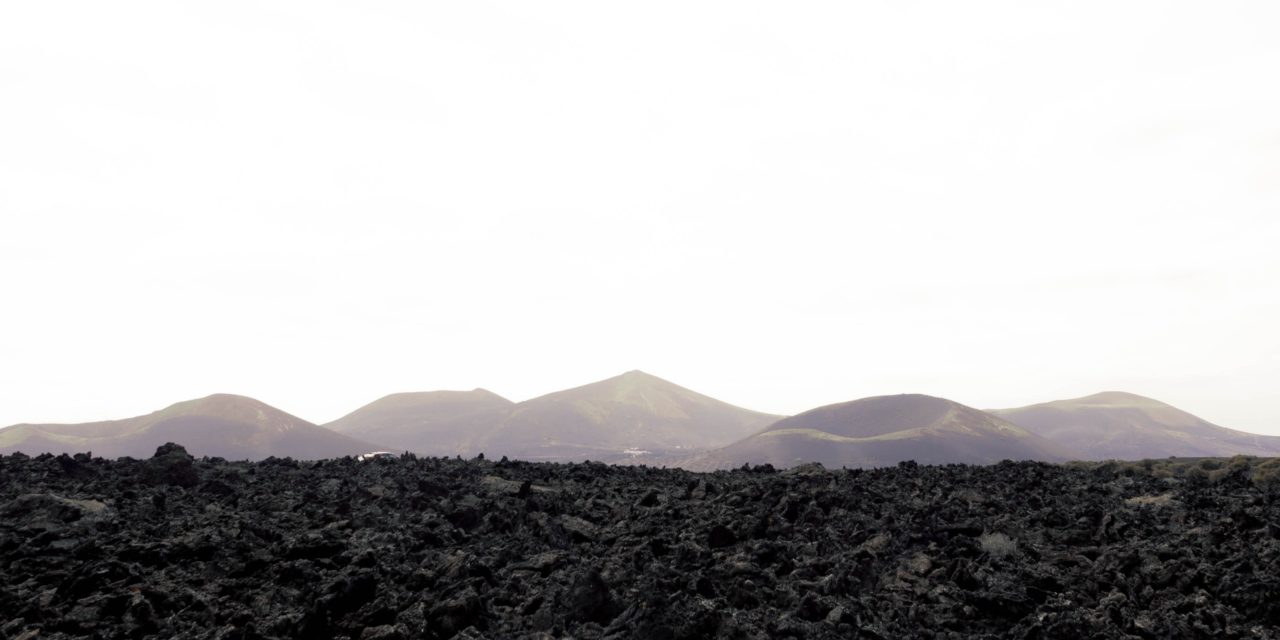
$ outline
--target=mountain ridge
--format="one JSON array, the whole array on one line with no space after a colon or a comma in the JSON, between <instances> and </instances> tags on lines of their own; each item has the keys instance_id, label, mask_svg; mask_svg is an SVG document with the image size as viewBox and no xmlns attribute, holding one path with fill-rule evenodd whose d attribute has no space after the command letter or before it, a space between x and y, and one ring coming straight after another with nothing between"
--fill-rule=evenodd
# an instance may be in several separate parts
<instances>
[{"instance_id":1,"label":"mountain ridge","mask_svg":"<svg viewBox=\"0 0 1280 640\"><path fill-rule=\"evenodd\" d=\"M818 462L826 466L866 467L887 466L908 460L924 464L963 463L991 463L1006 459L1064 461L1072 456L1070 450L995 416L950 400L921 394L901 394L888 396L877 396L823 406L780 420L759 432L723 448L696 457L684 463L689 468L704 470L751 464L770 464L776 467L788 467L809 462Z\"/></svg>"},{"instance_id":2,"label":"mountain ridge","mask_svg":"<svg viewBox=\"0 0 1280 640\"><path fill-rule=\"evenodd\" d=\"M359 454L374 449L404 450L426 455L499 456L536 460L662 464L716 468L766 462L782 467L811 460L839 466L875 466L912 458L922 463L994 461L993 457L1026 455L1033 459L1124 459L1245 455L1280 456L1280 438L1220 427L1161 401L1134 393L1114 390L1009 409L981 411L944 398L918 394L879 396L822 406L786 418L735 406L636 369L605 379L549 393L517 403L486 389L399 392L385 395L325 425L316 425L248 396L220 393L178 402L147 414L124 419L58 424L21 423L0 429L0 452L93 452L106 456L143 456L163 439L182 443L196 455L257 458L268 456L323 457Z\"/></svg>"},{"instance_id":3,"label":"mountain ridge","mask_svg":"<svg viewBox=\"0 0 1280 640\"><path fill-rule=\"evenodd\" d=\"M735 406L639 370L632 370L610 378L546 394L516 404L505 421L476 442L488 454L551 460L581 459L584 455L602 461L637 461L650 454L662 456L671 452L722 446L772 423L780 417Z\"/></svg>"},{"instance_id":4,"label":"mountain ridge","mask_svg":"<svg viewBox=\"0 0 1280 640\"><path fill-rule=\"evenodd\" d=\"M515 403L483 388L468 391L443 390L393 393L375 400L323 426L337 432L378 441L400 449L426 455L474 455L470 442L476 435L500 420Z\"/></svg>"},{"instance_id":5,"label":"mountain ridge","mask_svg":"<svg viewBox=\"0 0 1280 640\"><path fill-rule=\"evenodd\" d=\"M0 430L0 453L76 453L90 451L104 457L149 457L164 442L180 442L192 455L241 459L258 459L269 457L321 458L360 454L375 449L376 445L330 431L253 398L233 394L217 393L204 397L179 402L142 416L97 422L47 424L23 423Z\"/></svg>"},{"instance_id":6,"label":"mountain ridge","mask_svg":"<svg viewBox=\"0 0 1280 640\"><path fill-rule=\"evenodd\" d=\"M1075 448L1088 459L1138 459L1147 458L1249 455L1280 456L1280 437L1255 434L1219 426L1164 402L1129 392L1107 391L1076 398L1057 400L1014 408L993 410L993 413L1045 437Z\"/></svg>"},{"instance_id":7,"label":"mountain ridge","mask_svg":"<svg viewBox=\"0 0 1280 640\"><path fill-rule=\"evenodd\" d=\"M780 418L737 407L636 369L605 379L548 393L517 403L485 390L412 392L385 396L325 425L337 431L368 438L426 455L501 456L542 460L573 460L592 459L616 462L646 461L671 451L690 451L729 443Z\"/></svg>"}]
</instances>

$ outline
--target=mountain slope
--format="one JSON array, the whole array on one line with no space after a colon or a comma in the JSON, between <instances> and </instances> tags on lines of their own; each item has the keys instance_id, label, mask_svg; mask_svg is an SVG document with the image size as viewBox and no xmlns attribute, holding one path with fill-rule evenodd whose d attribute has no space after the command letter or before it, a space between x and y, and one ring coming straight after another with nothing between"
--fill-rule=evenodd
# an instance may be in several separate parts
<instances>
[{"instance_id":1,"label":"mountain slope","mask_svg":"<svg viewBox=\"0 0 1280 640\"><path fill-rule=\"evenodd\" d=\"M228 459L262 459L270 456L315 459L356 455L375 449L375 445L327 430L251 398L227 394L216 394L204 398L182 402L144 416L118 420L78 424L20 424L0 430L0 453L24 452L28 454L92 452L101 457L150 457L158 446L167 442L181 443L193 456L219 456Z\"/></svg>"},{"instance_id":2,"label":"mountain slope","mask_svg":"<svg viewBox=\"0 0 1280 640\"><path fill-rule=\"evenodd\" d=\"M892 465L907 459L923 464L965 463L986 464L1005 459L1059 461L1071 458L1073 452L995 416L945 399L922 395L910 394L874 397L821 407L779 421L746 439L690 460L685 466L695 469L713 469L768 463L778 467L788 467L807 462L819 462L828 467L872 467Z\"/></svg>"},{"instance_id":3,"label":"mountain slope","mask_svg":"<svg viewBox=\"0 0 1280 640\"><path fill-rule=\"evenodd\" d=\"M430 455L470 454L474 447L472 441L478 433L489 430L504 419L514 403L483 388L470 391L439 391L391 394L364 406L324 426L337 432L382 443L392 448Z\"/></svg>"},{"instance_id":4,"label":"mountain slope","mask_svg":"<svg viewBox=\"0 0 1280 640\"><path fill-rule=\"evenodd\" d=\"M1079 451L1085 459L1132 459L1168 457L1229 456L1239 454L1266 456L1280 455L1280 437L1256 435L1218 426L1164 403L1138 395L1120 392L1106 392L1080 398L1056 401L1019 408L999 410L994 413L1037 434Z\"/></svg>"},{"instance_id":5,"label":"mountain slope","mask_svg":"<svg viewBox=\"0 0 1280 640\"><path fill-rule=\"evenodd\" d=\"M752 411L728 404L639 371L632 371L609 379L539 397L514 405L502 422L475 440L475 449L491 456L506 455L525 459L548 460L584 460L613 461L644 460L692 450L722 446L752 433L777 420L777 416Z\"/></svg>"}]
</instances>

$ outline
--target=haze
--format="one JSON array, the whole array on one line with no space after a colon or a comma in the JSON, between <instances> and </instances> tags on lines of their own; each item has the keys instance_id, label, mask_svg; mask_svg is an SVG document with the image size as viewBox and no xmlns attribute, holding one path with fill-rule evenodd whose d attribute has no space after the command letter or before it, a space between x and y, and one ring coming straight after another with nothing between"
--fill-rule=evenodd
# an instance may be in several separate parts
<instances>
[{"instance_id":1,"label":"haze","mask_svg":"<svg viewBox=\"0 0 1280 640\"><path fill-rule=\"evenodd\" d=\"M743 407L781 414L882 393L923 392L980 407L1010 407L1116 389L1152 396L1224 426L1280 435L1280 88L1280 5L1271 2L875 3L738 3L384 3L359 7L325 3L6 3L0 18L0 424L121 418L218 391L251 395L312 421L326 422L391 391L487 388L515 401L639 368Z\"/></svg>"}]
</instances>

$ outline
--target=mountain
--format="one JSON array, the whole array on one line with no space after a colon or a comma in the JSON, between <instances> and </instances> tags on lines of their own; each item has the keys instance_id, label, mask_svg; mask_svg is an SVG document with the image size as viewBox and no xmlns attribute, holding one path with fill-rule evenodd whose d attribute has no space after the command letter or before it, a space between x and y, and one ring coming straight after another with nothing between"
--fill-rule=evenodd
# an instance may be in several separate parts
<instances>
[{"instance_id":1,"label":"mountain","mask_svg":"<svg viewBox=\"0 0 1280 640\"><path fill-rule=\"evenodd\" d=\"M779 421L760 432L723 448L693 458L682 466L702 470L768 463L776 467L788 467L816 461L828 467L868 467L889 466L905 460L913 460L921 464L965 463L986 464L1006 459L1060 461L1072 458L1073 452L998 417L949 400L924 395L911 394L874 397L821 407Z\"/></svg>"},{"instance_id":2,"label":"mountain","mask_svg":"<svg viewBox=\"0 0 1280 640\"><path fill-rule=\"evenodd\" d=\"M500 423L515 403L484 389L470 391L438 391L391 394L364 406L324 426L337 432L382 443L399 450L406 450L428 455L472 454L474 436Z\"/></svg>"},{"instance_id":3,"label":"mountain","mask_svg":"<svg viewBox=\"0 0 1280 640\"><path fill-rule=\"evenodd\" d=\"M89 452L107 458L126 456L145 458L152 456L158 446L167 442L180 443L194 456L215 456L230 459L262 459L270 456L315 459L357 455L376 449L375 445L325 429L251 398L226 394L216 394L204 398L178 403L148 415L119 420L77 424L19 424L0 430L0 453L24 452L28 454Z\"/></svg>"},{"instance_id":4,"label":"mountain","mask_svg":"<svg viewBox=\"0 0 1280 640\"><path fill-rule=\"evenodd\" d=\"M1247 455L1280 456L1280 437L1257 435L1221 427L1164 403L1138 395L1121 392L1105 392L1084 397L996 411L997 415L1044 437L1079 451L1085 459L1127 459Z\"/></svg>"},{"instance_id":5,"label":"mountain","mask_svg":"<svg viewBox=\"0 0 1280 640\"><path fill-rule=\"evenodd\" d=\"M522 459L567 461L588 459L607 462L650 461L673 455L686 455L692 450L723 446L767 426L780 417L737 407L695 392L640 371L633 371L602 381L549 394L514 405L503 419L487 431L479 432L473 442L474 450L490 456L505 455Z\"/></svg>"}]
</instances>

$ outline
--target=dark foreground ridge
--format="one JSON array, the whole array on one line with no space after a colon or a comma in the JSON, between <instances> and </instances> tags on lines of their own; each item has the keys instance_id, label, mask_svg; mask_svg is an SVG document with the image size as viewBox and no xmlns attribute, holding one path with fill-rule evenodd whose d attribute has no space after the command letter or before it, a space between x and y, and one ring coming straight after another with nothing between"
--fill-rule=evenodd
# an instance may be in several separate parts
<instances>
[{"instance_id":1,"label":"dark foreground ridge","mask_svg":"<svg viewBox=\"0 0 1280 640\"><path fill-rule=\"evenodd\" d=\"M153 459L109 461L82 456L0 457L0 638L545 638L1063 638L1280 637L1280 491L1262 474L1275 467L1211 461L1184 473L1156 473L1137 465L1055 466L1037 463L831 471L806 466L780 473L767 468L705 474L640 467L402 458L304 463L274 459L250 464L191 458L179 447L164 447Z\"/></svg>"}]
</instances>

